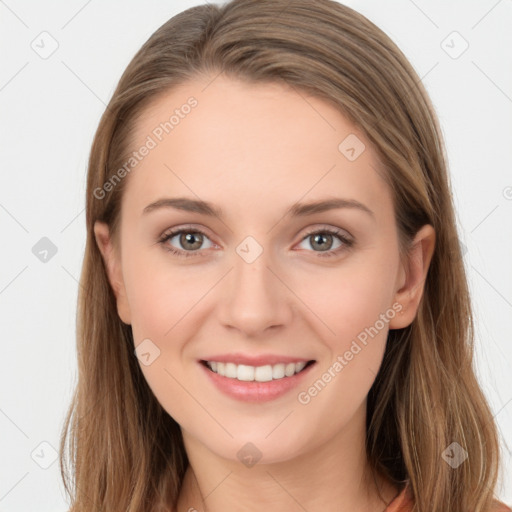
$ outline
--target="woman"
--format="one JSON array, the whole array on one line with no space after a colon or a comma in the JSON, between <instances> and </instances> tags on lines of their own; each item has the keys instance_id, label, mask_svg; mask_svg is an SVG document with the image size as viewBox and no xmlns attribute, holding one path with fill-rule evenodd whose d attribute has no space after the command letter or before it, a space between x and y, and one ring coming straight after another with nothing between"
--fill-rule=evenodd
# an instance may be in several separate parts
<instances>
[{"instance_id":1,"label":"woman","mask_svg":"<svg viewBox=\"0 0 512 512\"><path fill-rule=\"evenodd\" d=\"M252 510L478 512L508 509L493 498L499 470L499 444L493 417L471 366L473 327L469 294L457 236L449 181L437 118L421 81L402 53L380 29L354 10L329 0L234 0L221 7L208 5L191 8L169 20L151 36L127 67L100 122L91 150L87 188L87 243L81 281L78 324L79 380L61 442L61 470L72 501L71 510L178 511ZM64 460L68 451L75 480L71 485Z\"/></svg>"}]
</instances>

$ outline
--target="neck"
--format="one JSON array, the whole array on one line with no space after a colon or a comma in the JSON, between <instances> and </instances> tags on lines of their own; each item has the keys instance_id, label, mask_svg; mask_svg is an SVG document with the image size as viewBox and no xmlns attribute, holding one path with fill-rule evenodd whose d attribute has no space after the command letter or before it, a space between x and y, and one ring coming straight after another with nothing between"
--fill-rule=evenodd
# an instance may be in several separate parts
<instances>
[{"instance_id":1,"label":"neck","mask_svg":"<svg viewBox=\"0 0 512 512\"><path fill-rule=\"evenodd\" d=\"M366 430L361 428L365 415L361 414L358 422L353 422L335 437L289 460L265 464L257 464L249 468L239 462L220 457L184 432L184 440L190 463L185 475L178 503L177 512L217 512L229 510L248 512L260 511L264 508L289 511L320 510L324 512L351 512L355 510L363 512L382 512L398 493L398 489L382 476L373 474L367 461L365 450L365 436L356 434Z\"/></svg>"}]
</instances>

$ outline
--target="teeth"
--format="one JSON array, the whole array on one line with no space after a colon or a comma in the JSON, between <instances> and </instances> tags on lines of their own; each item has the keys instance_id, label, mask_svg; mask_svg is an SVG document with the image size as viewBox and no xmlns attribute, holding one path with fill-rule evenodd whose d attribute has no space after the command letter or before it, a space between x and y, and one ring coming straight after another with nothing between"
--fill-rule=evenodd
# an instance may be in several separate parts
<instances>
[{"instance_id":1,"label":"teeth","mask_svg":"<svg viewBox=\"0 0 512 512\"><path fill-rule=\"evenodd\" d=\"M248 381L267 382L273 380L277 380L286 377L290 377L303 370L307 363L305 362L259 366L257 367L245 365L238 365L228 362L228 363L212 361L207 361L207 364L210 369L219 375L243 381Z\"/></svg>"}]
</instances>

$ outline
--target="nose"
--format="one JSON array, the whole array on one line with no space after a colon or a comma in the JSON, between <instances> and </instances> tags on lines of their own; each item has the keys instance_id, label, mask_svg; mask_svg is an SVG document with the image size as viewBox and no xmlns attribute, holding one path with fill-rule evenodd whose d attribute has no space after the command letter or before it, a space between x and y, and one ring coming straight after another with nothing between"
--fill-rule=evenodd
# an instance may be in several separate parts
<instances>
[{"instance_id":1,"label":"nose","mask_svg":"<svg viewBox=\"0 0 512 512\"><path fill-rule=\"evenodd\" d=\"M291 303L293 295L287 287L285 277L279 267L270 258L270 251L265 250L258 244L250 241L246 245L241 244L233 258L233 267L223 281L221 305L219 307L220 320L224 326L237 329L247 337L256 337L264 333L267 329L281 327L289 323L292 316L292 310Z\"/></svg>"}]
</instances>

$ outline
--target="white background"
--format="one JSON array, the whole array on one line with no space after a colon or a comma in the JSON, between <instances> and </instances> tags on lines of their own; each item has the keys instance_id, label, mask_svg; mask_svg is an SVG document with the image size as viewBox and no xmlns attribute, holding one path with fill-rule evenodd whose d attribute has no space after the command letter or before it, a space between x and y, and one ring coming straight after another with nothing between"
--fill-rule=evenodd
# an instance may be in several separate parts
<instances>
[{"instance_id":1,"label":"white background","mask_svg":"<svg viewBox=\"0 0 512 512\"><path fill-rule=\"evenodd\" d=\"M85 240L84 206L86 165L92 139L100 117L123 70L146 39L169 18L199 1L45 1L0 0L1 63L0 68L1 149L0 164L0 226L1 230L0 275L1 352L0 363L0 512L67 511L58 466L51 447L58 449L61 428L76 374L75 345L76 298ZM464 256L475 306L477 335L476 365L482 386L489 399L502 437L504 465L498 496L507 503L512 503L512 342L510 332L512 313L512 178L511 165L512 113L512 4L511 0L453 1L399 0L388 2L371 0L346 2L373 21L393 39L412 62L433 100L447 145L461 240L467 250ZM46 30L58 42L58 49L45 60L31 48ZM57 253L44 264L32 253L32 247L44 236L56 245ZM462 49L463 40L451 32L457 31L470 47L456 59L448 55L446 45L452 46L452 54Z\"/></svg>"}]
</instances>

